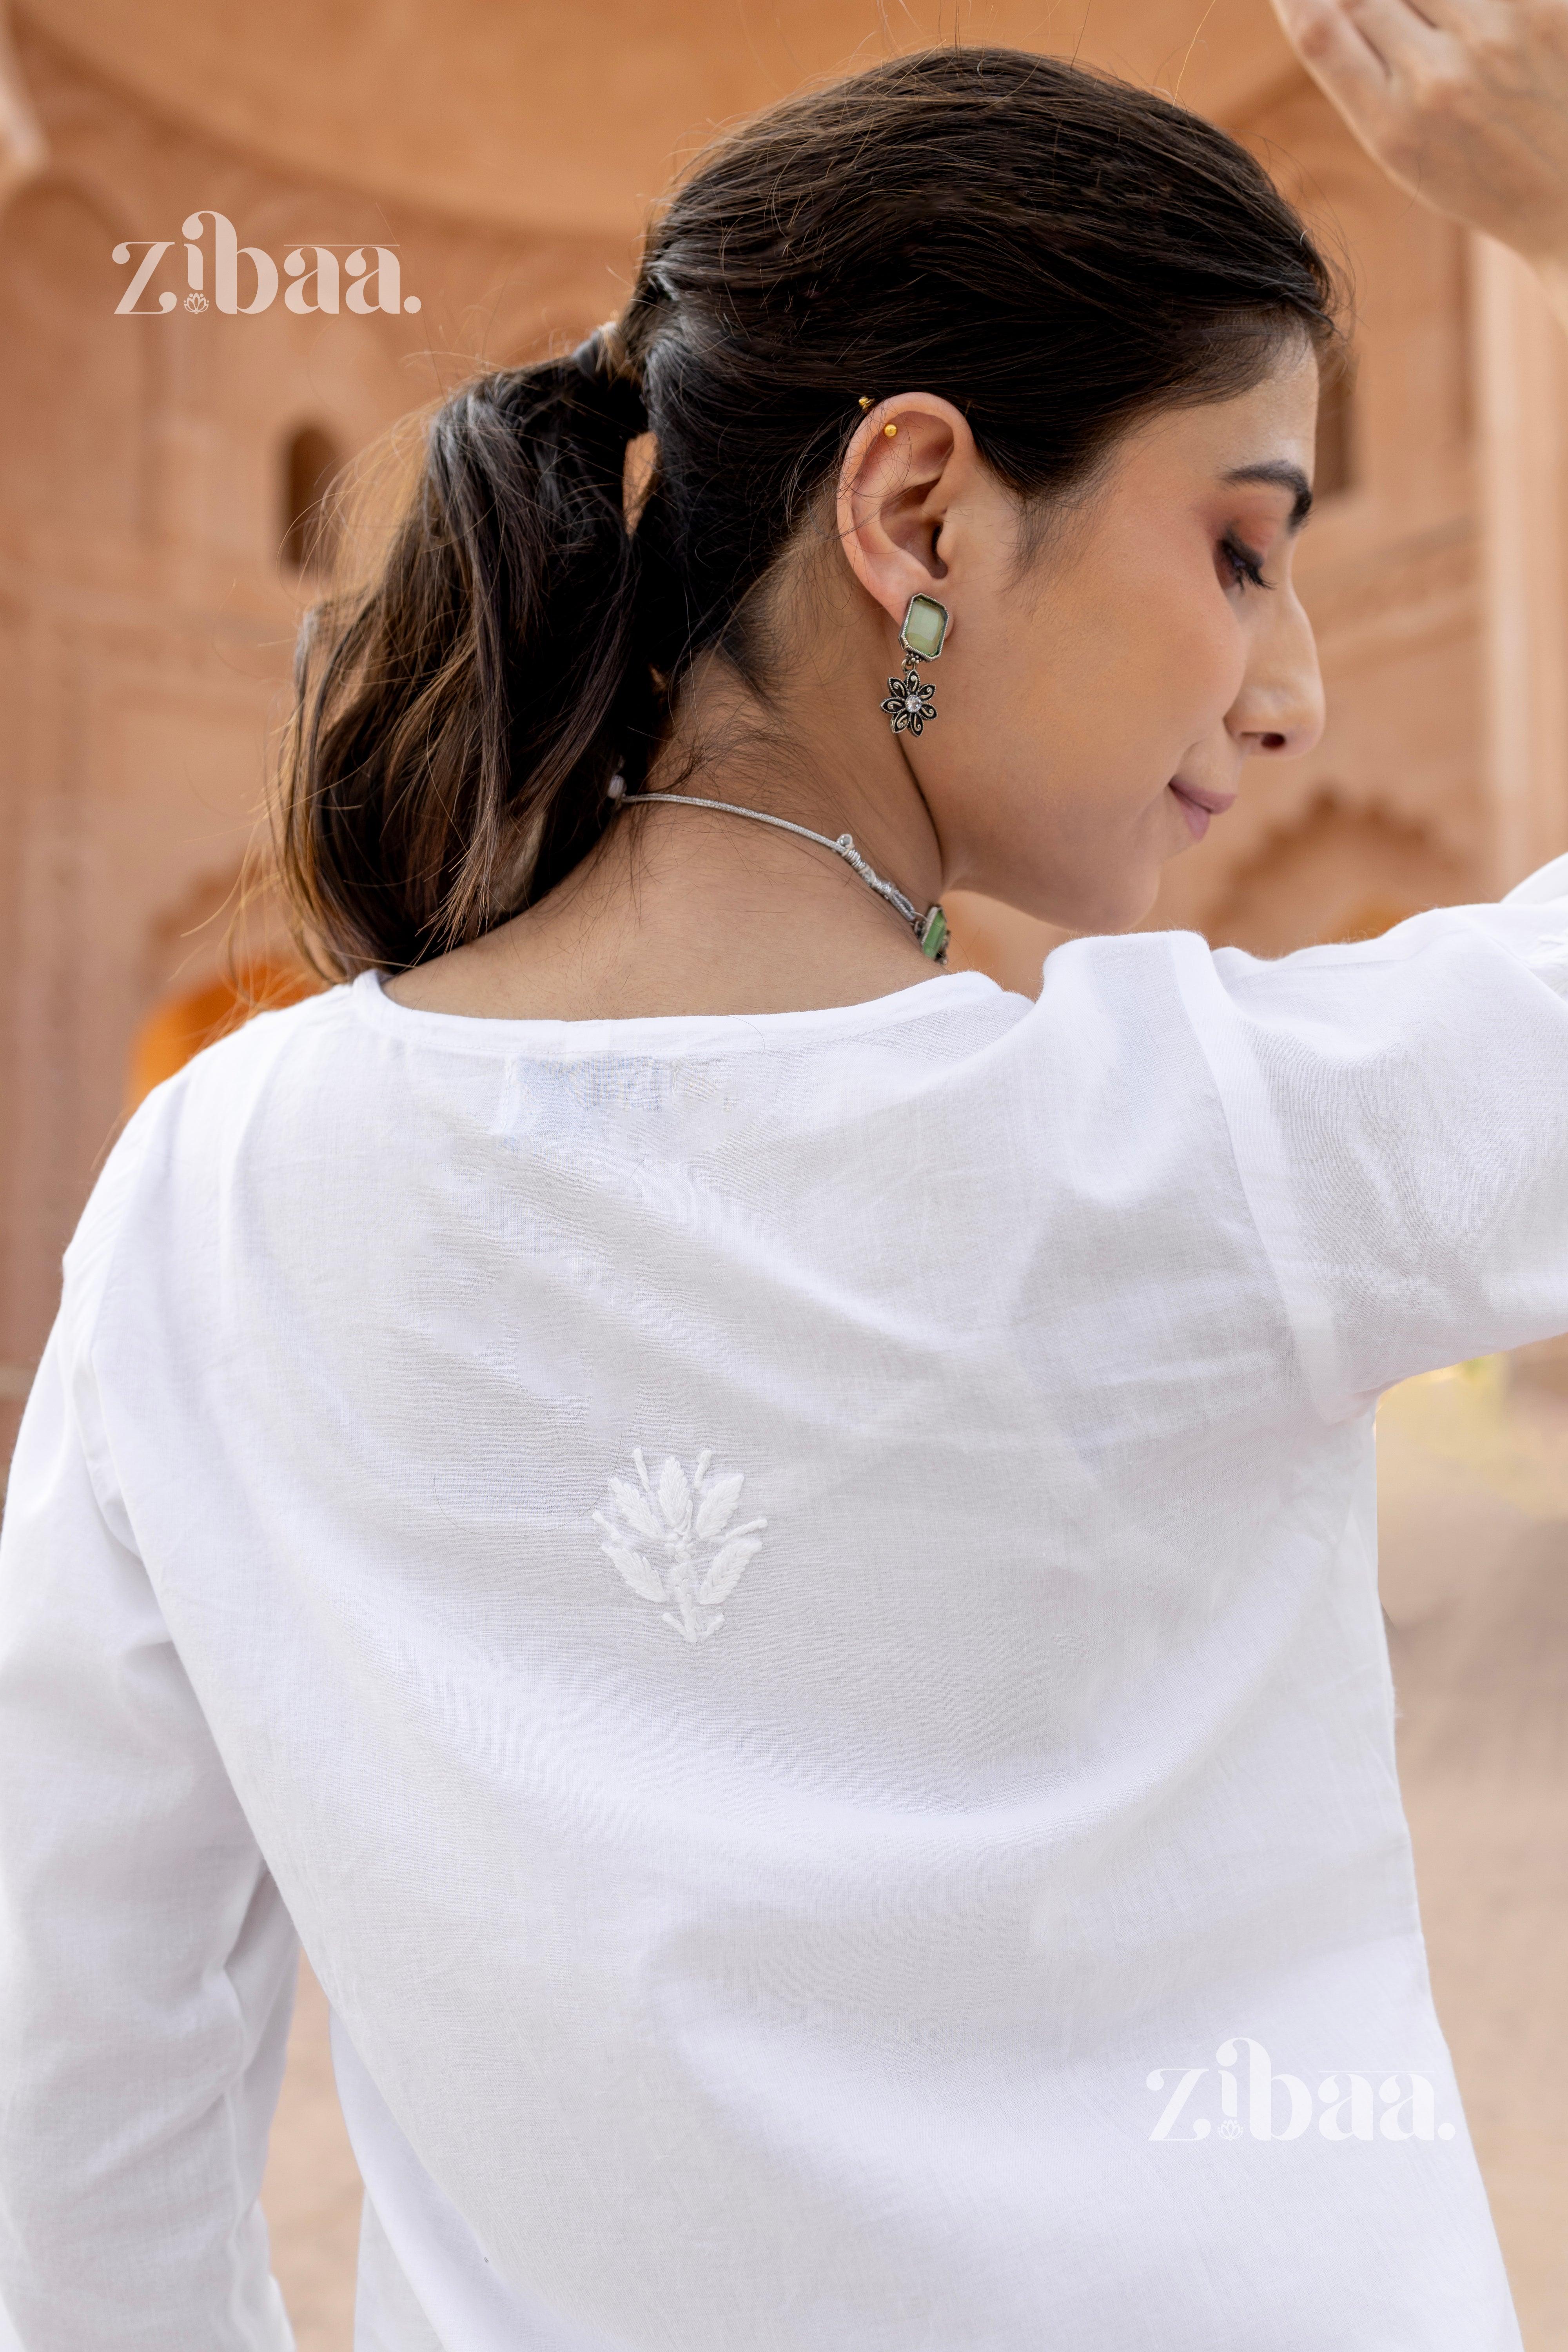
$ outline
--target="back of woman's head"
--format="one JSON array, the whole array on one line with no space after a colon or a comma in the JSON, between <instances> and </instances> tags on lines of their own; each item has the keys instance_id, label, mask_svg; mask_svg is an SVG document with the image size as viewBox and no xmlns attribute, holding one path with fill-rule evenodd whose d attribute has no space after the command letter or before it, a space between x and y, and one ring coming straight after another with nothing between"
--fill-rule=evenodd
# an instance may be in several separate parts
<instances>
[{"instance_id":1,"label":"back of woman's head","mask_svg":"<svg viewBox=\"0 0 1568 2352\"><path fill-rule=\"evenodd\" d=\"M678 190L653 230L624 315L570 357L480 377L431 417L417 489L372 587L321 607L303 632L282 810L283 874L306 929L334 970L408 966L481 934L551 890L586 855L616 812L612 777L639 780L690 663L715 650L764 694L773 657L756 590L829 494L865 400L916 390L945 397L966 415L981 455L1029 513L1080 485L1122 433L1152 411L1233 396L1262 377L1287 340L1331 335L1331 277L1291 210L1244 149L1171 102L1044 57L982 47L923 52L778 106L711 151ZM651 484L630 529L622 489L629 442L656 436Z\"/></svg>"}]
</instances>

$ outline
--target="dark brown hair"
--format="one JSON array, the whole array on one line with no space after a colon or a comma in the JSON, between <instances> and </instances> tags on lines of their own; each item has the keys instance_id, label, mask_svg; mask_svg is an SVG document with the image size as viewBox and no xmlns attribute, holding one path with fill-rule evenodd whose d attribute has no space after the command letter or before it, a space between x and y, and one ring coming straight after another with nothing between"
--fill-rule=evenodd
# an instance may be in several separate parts
<instances>
[{"instance_id":1,"label":"dark brown hair","mask_svg":"<svg viewBox=\"0 0 1568 2352\"><path fill-rule=\"evenodd\" d=\"M281 870L302 929L334 972L410 966L488 930L553 887L589 851L616 811L607 789L617 769L637 787L686 667L716 648L763 691L767 665L751 595L833 481L867 397L924 390L962 408L986 462L1026 502L1048 501L1083 480L1116 437L1151 410L1227 397L1259 379L1291 333L1322 346L1333 336L1331 272L1263 169L1226 134L1163 98L1048 58L979 47L910 55L776 107L720 144L685 178L653 228L623 318L572 356L481 376L431 415L414 499L369 591L321 605L302 630L280 810ZM622 508L627 444L646 428L657 435L657 468L635 530Z\"/></svg>"}]
</instances>

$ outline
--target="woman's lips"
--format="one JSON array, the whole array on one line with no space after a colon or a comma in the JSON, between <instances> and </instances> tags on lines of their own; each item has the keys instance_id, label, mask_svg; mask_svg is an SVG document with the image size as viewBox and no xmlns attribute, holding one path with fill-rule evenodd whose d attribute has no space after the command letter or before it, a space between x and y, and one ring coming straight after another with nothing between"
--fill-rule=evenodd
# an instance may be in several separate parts
<instances>
[{"instance_id":1,"label":"woman's lips","mask_svg":"<svg viewBox=\"0 0 1568 2352\"><path fill-rule=\"evenodd\" d=\"M1168 788L1179 803L1194 840L1200 842L1207 832L1212 815L1223 814L1233 805L1237 796L1234 792L1227 793L1205 790L1173 780Z\"/></svg>"}]
</instances>

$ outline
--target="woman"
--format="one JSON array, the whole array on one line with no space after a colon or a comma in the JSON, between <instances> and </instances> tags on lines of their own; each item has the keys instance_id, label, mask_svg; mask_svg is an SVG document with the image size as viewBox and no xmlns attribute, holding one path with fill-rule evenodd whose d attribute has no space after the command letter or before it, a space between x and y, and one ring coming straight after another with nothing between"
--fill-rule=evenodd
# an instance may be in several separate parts
<instances>
[{"instance_id":1,"label":"woman","mask_svg":"<svg viewBox=\"0 0 1568 2352\"><path fill-rule=\"evenodd\" d=\"M132 1121L84 1216L16 1459L4 1570L5 2051L0 2287L26 2352L286 2346L257 2198L300 1937L331 1999L342 2100L366 2185L361 2352L1167 2347L1505 2347L1519 2335L1426 1978L1375 1590L1371 1406L1393 1380L1568 1327L1568 865L1498 906L1436 911L1373 943L1263 963L1135 925L1163 864L1321 724L1318 670L1289 567L1306 506L1330 279L1293 215L1238 148L1178 109L1046 60L981 49L916 56L780 109L717 150L671 202L623 317L567 360L486 379L446 405L383 577L307 638L286 805L285 871L338 987L206 1052ZM1557 10L1294 0L1311 63L1390 166L1555 269L1568 250L1568 125ZM941 892L963 884L1089 934L1052 958L1038 1005L942 964Z\"/></svg>"}]
</instances>

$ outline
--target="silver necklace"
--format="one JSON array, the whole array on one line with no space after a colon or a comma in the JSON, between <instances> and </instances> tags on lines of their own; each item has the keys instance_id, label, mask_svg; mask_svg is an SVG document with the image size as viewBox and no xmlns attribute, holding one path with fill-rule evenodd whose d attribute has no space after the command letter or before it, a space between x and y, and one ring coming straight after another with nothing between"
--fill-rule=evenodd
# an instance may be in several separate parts
<instances>
[{"instance_id":1,"label":"silver necklace","mask_svg":"<svg viewBox=\"0 0 1568 2352\"><path fill-rule=\"evenodd\" d=\"M872 868L857 848L847 831L835 839L774 815L715 800L665 792L657 794L629 793L623 790L614 797L618 804L672 803L736 814L784 830L831 850L841 858L908 923L923 955L944 966L949 934L946 919L940 903L934 902L922 915L906 896Z\"/></svg>"}]
</instances>

